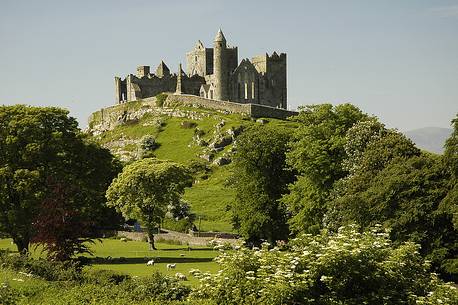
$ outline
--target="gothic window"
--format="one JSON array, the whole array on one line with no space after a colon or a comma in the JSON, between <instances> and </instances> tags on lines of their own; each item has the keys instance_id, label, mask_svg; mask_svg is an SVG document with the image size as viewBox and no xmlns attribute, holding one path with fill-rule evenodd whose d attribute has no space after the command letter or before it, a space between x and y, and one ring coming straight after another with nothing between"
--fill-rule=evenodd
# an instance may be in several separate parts
<instances>
[{"instance_id":1,"label":"gothic window","mask_svg":"<svg viewBox=\"0 0 458 305\"><path fill-rule=\"evenodd\" d=\"M245 99L248 99L248 84L246 81L244 85L245 93Z\"/></svg>"},{"instance_id":2,"label":"gothic window","mask_svg":"<svg viewBox=\"0 0 458 305\"><path fill-rule=\"evenodd\" d=\"M251 88L251 94L252 92L251 97L254 101L255 97L255 85L253 81L251 84L252 85Z\"/></svg>"},{"instance_id":3,"label":"gothic window","mask_svg":"<svg viewBox=\"0 0 458 305\"><path fill-rule=\"evenodd\" d=\"M197 64L198 59L197 55L196 57L195 55L195 61Z\"/></svg>"}]
</instances>

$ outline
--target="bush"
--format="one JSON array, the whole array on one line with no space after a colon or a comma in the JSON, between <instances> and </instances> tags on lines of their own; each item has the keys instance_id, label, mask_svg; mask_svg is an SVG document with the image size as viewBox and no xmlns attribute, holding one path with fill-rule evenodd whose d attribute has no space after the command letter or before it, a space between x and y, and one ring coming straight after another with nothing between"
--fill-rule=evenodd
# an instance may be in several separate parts
<instances>
[{"instance_id":1,"label":"bush","mask_svg":"<svg viewBox=\"0 0 458 305\"><path fill-rule=\"evenodd\" d=\"M435 295L445 296L451 300L458 298L458 292L450 286L441 282L436 275L429 272L429 264L424 262L418 251L418 246L412 243L405 243L397 247L392 244L386 232L376 229L360 234L354 226L339 229L337 235L326 232L316 236L304 235L292 241L288 251L280 251L276 248L270 249L268 244L263 244L263 248L251 250L242 248L234 252L224 252L216 260L221 266L221 271L216 274L202 274L200 278L201 286L193 293L192 298L208 298L219 304L362 304L413 304L417 301L427 302Z\"/></svg>"},{"instance_id":2,"label":"bush","mask_svg":"<svg viewBox=\"0 0 458 305\"><path fill-rule=\"evenodd\" d=\"M168 95L164 93L159 93L161 94L156 95L156 106L160 107L164 107L163 106L166 100Z\"/></svg>"},{"instance_id":3,"label":"bush","mask_svg":"<svg viewBox=\"0 0 458 305\"><path fill-rule=\"evenodd\" d=\"M197 125L197 123L189 121L184 121L182 122L181 122L180 126L182 127L180 128L188 129L195 128Z\"/></svg>"},{"instance_id":4,"label":"bush","mask_svg":"<svg viewBox=\"0 0 458 305\"><path fill-rule=\"evenodd\" d=\"M169 218L165 218L162 224L163 228L174 231L186 233L193 227L193 222L188 219L185 218L177 220Z\"/></svg>"},{"instance_id":5,"label":"bush","mask_svg":"<svg viewBox=\"0 0 458 305\"><path fill-rule=\"evenodd\" d=\"M183 285L177 280L168 276L163 275L157 271L150 276L128 281L121 283L120 288L130 294L134 300L138 301L155 300L181 300L187 297L191 291L190 287Z\"/></svg>"},{"instance_id":6,"label":"bush","mask_svg":"<svg viewBox=\"0 0 458 305\"><path fill-rule=\"evenodd\" d=\"M0 266L14 270L30 273L49 281L73 281L81 279L81 273L82 265L77 261L68 261L64 262L54 261L50 261L42 259L35 259L28 257L9 253L9 251L0 251Z\"/></svg>"},{"instance_id":7,"label":"bush","mask_svg":"<svg viewBox=\"0 0 458 305\"><path fill-rule=\"evenodd\" d=\"M143 136L140 143L140 147L143 152L149 151L153 151L159 147L160 145L161 144L157 143L155 138L151 135L146 135L144 136Z\"/></svg>"},{"instance_id":8,"label":"bush","mask_svg":"<svg viewBox=\"0 0 458 305\"><path fill-rule=\"evenodd\" d=\"M87 271L86 271L84 275L84 282L88 283L104 285L115 284L119 284L132 278L129 275L110 270L97 270L91 269Z\"/></svg>"},{"instance_id":9,"label":"bush","mask_svg":"<svg viewBox=\"0 0 458 305\"><path fill-rule=\"evenodd\" d=\"M16 291L12 288L6 283L0 283L0 304L5 305L14 305L18 301L19 295L17 291Z\"/></svg>"}]
</instances>

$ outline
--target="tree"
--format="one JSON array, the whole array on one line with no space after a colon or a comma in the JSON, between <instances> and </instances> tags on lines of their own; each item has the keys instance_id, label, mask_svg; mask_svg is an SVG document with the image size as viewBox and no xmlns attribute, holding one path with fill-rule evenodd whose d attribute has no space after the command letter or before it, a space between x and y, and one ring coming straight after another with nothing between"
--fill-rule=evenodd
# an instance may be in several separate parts
<instances>
[{"instance_id":1,"label":"tree","mask_svg":"<svg viewBox=\"0 0 458 305\"><path fill-rule=\"evenodd\" d=\"M127 219L136 219L146 226L150 249L156 249L154 243L154 229L160 224L166 213L169 205L178 205L185 188L192 183L192 178L188 173L185 167L176 163L169 161L163 161L151 158L146 158L134 162L124 168L122 172L113 181L109 187L106 194L108 201L108 205L116 208Z\"/></svg>"},{"instance_id":2,"label":"tree","mask_svg":"<svg viewBox=\"0 0 458 305\"><path fill-rule=\"evenodd\" d=\"M257 243L263 238L273 242L278 239L287 239L289 231L286 221L287 217L285 208L278 201L287 190L287 185L295 179L293 171L286 169L286 156L287 144L292 131L278 127L262 126L256 125L243 132L237 140L237 153L235 154L233 172L231 180L236 192L235 202L231 206L234 225L246 240Z\"/></svg>"},{"instance_id":3,"label":"tree","mask_svg":"<svg viewBox=\"0 0 458 305\"><path fill-rule=\"evenodd\" d=\"M113 158L109 151L89 142L80 131L76 120L68 115L68 111L53 107L30 107L22 105L0 107L0 231L7 233L12 237L20 252L27 251L31 239L35 237L39 227L32 224L43 220L36 219L42 208L42 203L53 196L53 187L49 184L51 180L65 188L72 187L72 198L65 199L76 203L71 207L77 209L86 217L96 223L104 210L104 194L109 182L120 166ZM36 238L36 242L47 242Z\"/></svg>"},{"instance_id":4,"label":"tree","mask_svg":"<svg viewBox=\"0 0 458 305\"><path fill-rule=\"evenodd\" d=\"M333 192L334 198L329 201L326 218L328 227L334 229L350 223L356 223L364 228L368 228L376 223L380 223L391 230L391 237L394 242L412 241L421 244L421 253L433 261L435 267L443 273L447 269L449 273L453 273L450 268L445 268L444 262L456 256L458 240L456 238L458 232L453 227L452 220L453 214L450 209L441 208L442 203L450 188L449 183L451 178L440 156L420 152L411 141L401 134L393 130L384 130L366 144L353 167L353 173L349 176L336 183ZM346 136L351 137L355 134L363 134L363 131L350 130ZM356 124L355 128L363 128L362 124ZM356 143L349 139L347 144Z\"/></svg>"},{"instance_id":5,"label":"tree","mask_svg":"<svg viewBox=\"0 0 458 305\"><path fill-rule=\"evenodd\" d=\"M326 211L326 202L330 191L334 183L348 174L343 164L346 154L344 147L346 141L345 134L357 122L368 119L368 116L364 114L355 106L348 104L339 105L334 107L330 104L305 106L293 120L299 123L289 144L289 151L287 155L287 164L299 173L298 181L290 186L290 194L285 195L282 200L293 214L289 222L293 232L317 232L322 226L322 219Z\"/></svg>"}]
</instances>

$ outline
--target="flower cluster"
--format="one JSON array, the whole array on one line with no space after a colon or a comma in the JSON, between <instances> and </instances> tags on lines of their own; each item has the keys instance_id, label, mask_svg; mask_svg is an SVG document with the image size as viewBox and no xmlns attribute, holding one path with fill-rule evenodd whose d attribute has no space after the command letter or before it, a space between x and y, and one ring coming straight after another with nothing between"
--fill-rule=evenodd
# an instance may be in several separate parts
<instances>
[{"instance_id":1,"label":"flower cluster","mask_svg":"<svg viewBox=\"0 0 458 305\"><path fill-rule=\"evenodd\" d=\"M201 286L192 292L191 298L209 298L220 304L390 304L403 300L407 302L428 300L433 296L438 287L447 292L441 292L440 295L458 295L449 286L440 282L434 274L429 273L429 265L423 261L419 254L417 245L408 243L395 247L390 241L387 234L378 227L363 233L359 232L355 226L340 228L336 234L325 232L317 236L303 235L291 241L288 246L288 251L283 251L264 243L260 249L251 250L243 247L234 251L224 251L215 260L221 265L221 270L215 274L199 274Z\"/></svg>"}]
</instances>

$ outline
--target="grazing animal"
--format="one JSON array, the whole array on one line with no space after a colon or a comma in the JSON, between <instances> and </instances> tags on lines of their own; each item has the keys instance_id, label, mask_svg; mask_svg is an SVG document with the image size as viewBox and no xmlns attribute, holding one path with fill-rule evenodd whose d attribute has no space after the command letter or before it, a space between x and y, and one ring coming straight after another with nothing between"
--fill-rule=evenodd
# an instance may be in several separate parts
<instances>
[{"instance_id":1,"label":"grazing animal","mask_svg":"<svg viewBox=\"0 0 458 305\"><path fill-rule=\"evenodd\" d=\"M146 265L149 266L154 266L155 262L153 259L152 259L148 261Z\"/></svg>"},{"instance_id":2,"label":"grazing animal","mask_svg":"<svg viewBox=\"0 0 458 305\"><path fill-rule=\"evenodd\" d=\"M176 264L167 264L166 268L167 266L167 270L174 269L176 268Z\"/></svg>"},{"instance_id":3,"label":"grazing animal","mask_svg":"<svg viewBox=\"0 0 458 305\"><path fill-rule=\"evenodd\" d=\"M186 255L182 253L181 252L180 257L184 257Z\"/></svg>"},{"instance_id":4,"label":"grazing animal","mask_svg":"<svg viewBox=\"0 0 458 305\"><path fill-rule=\"evenodd\" d=\"M127 238L124 237L119 239L121 240L119 241L123 242L127 242L128 241Z\"/></svg>"},{"instance_id":5,"label":"grazing animal","mask_svg":"<svg viewBox=\"0 0 458 305\"><path fill-rule=\"evenodd\" d=\"M180 280L185 281L187 281L187 277L183 274L178 272L178 273L175 274L175 277Z\"/></svg>"}]
</instances>

